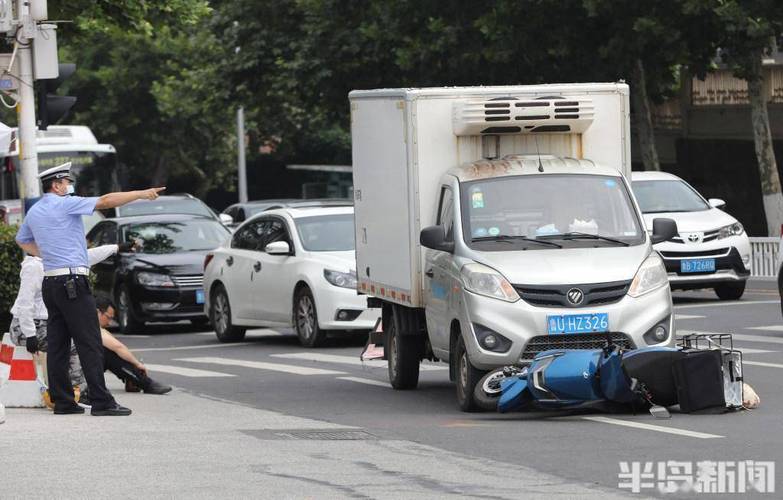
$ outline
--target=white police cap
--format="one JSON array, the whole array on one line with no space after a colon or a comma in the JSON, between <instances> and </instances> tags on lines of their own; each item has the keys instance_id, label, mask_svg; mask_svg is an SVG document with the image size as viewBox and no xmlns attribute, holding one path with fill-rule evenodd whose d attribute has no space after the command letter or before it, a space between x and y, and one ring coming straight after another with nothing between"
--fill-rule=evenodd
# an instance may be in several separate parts
<instances>
[{"instance_id":1,"label":"white police cap","mask_svg":"<svg viewBox=\"0 0 783 500\"><path fill-rule=\"evenodd\" d=\"M70 171L73 162L68 162L46 170L40 173L38 176L41 182L54 179L61 179L66 178L72 181L73 180Z\"/></svg>"}]
</instances>

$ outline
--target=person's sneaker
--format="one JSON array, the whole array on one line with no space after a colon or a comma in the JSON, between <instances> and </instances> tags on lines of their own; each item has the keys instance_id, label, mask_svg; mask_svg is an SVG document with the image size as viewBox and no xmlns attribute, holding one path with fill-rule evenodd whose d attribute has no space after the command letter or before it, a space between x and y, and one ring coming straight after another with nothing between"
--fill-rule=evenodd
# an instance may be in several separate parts
<instances>
[{"instance_id":1,"label":"person's sneaker","mask_svg":"<svg viewBox=\"0 0 783 500\"><path fill-rule=\"evenodd\" d=\"M80 396L77 402L78 405L84 408L91 408L92 404L89 394L85 390Z\"/></svg>"},{"instance_id":2,"label":"person's sneaker","mask_svg":"<svg viewBox=\"0 0 783 500\"><path fill-rule=\"evenodd\" d=\"M91 416L126 416L131 415L132 411L128 408L122 406L115 402L113 406L97 409L93 407L91 410Z\"/></svg>"},{"instance_id":3,"label":"person's sneaker","mask_svg":"<svg viewBox=\"0 0 783 500\"><path fill-rule=\"evenodd\" d=\"M151 394L164 394L169 392L172 390L172 386L165 385L151 379L150 378L148 382L143 389L144 393Z\"/></svg>"},{"instance_id":4,"label":"person's sneaker","mask_svg":"<svg viewBox=\"0 0 783 500\"><path fill-rule=\"evenodd\" d=\"M128 392L133 393L140 392L141 388L129 377L125 379L125 391Z\"/></svg>"},{"instance_id":5,"label":"person's sneaker","mask_svg":"<svg viewBox=\"0 0 783 500\"><path fill-rule=\"evenodd\" d=\"M58 415L75 414L81 414L85 413L85 409L77 405L58 407L56 404L54 407L54 414Z\"/></svg>"}]
</instances>

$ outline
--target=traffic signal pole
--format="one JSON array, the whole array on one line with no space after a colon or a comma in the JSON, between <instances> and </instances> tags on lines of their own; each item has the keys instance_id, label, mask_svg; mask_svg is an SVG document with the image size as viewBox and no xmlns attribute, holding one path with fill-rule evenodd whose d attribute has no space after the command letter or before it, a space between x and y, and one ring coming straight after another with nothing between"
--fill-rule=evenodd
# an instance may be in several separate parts
<instances>
[{"instance_id":1,"label":"traffic signal pole","mask_svg":"<svg viewBox=\"0 0 783 500\"><path fill-rule=\"evenodd\" d=\"M40 186L38 178L38 159L36 147L36 138L37 130L35 112L35 96L32 57L32 40L24 37L24 29L19 29L18 40L17 57L19 61L19 100L16 107L17 111L18 127L17 147L19 160L19 191L21 198L26 199L41 197ZM17 0L17 12L26 12L25 0Z\"/></svg>"}]
</instances>

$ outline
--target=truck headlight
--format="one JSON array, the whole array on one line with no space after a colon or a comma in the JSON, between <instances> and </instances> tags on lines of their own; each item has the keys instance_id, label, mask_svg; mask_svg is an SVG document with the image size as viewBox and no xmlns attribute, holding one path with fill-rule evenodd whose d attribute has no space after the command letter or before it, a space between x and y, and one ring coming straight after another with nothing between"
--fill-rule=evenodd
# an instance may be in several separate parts
<instances>
[{"instance_id":1,"label":"truck headlight","mask_svg":"<svg viewBox=\"0 0 783 500\"><path fill-rule=\"evenodd\" d=\"M346 273L332 270L324 269L324 278L331 284L338 287L344 288L357 289L357 277L355 272Z\"/></svg>"},{"instance_id":2,"label":"truck headlight","mask_svg":"<svg viewBox=\"0 0 783 500\"><path fill-rule=\"evenodd\" d=\"M464 287L468 290L474 293L485 296L495 298L509 302L514 302L519 300L519 296L510 283L499 273L490 267L476 263L464 265L461 271L461 275Z\"/></svg>"},{"instance_id":3,"label":"truck headlight","mask_svg":"<svg viewBox=\"0 0 783 500\"><path fill-rule=\"evenodd\" d=\"M136 280L140 285L150 287L174 287L175 284L170 276L166 274L147 272L138 272L136 275Z\"/></svg>"},{"instance_id":4,"label":"truck headlight","mask_svg":"<svg viewBox=\"0 0 783 500\"><path fill-rule=\"evenodd\" d=\"M737 236L744 233L744 228L741 223L737 222L736 223L726 226L720 228L718 234L718 239L721 239L733 236Z\"/></svg>"},{"instance_id":5,"label":"truck headlight","mask_svg":"<svg viewBox=\"0 0 783 500\"><path fill-rule=\"evenodd\" d=\"M654 251L642 264L636 274L629 288L628 295L632 297L638 297L657 289L664 285L668 285L668 278L664 263L660 256Z\"/></svg>"}]
</instances>

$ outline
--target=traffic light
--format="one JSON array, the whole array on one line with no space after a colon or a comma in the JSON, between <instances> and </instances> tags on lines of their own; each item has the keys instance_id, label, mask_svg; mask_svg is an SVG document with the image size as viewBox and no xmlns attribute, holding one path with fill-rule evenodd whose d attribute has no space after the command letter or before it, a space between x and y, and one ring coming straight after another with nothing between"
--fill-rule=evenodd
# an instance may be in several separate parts
<instances>
[{"instance_id":1,"label":"traffic light","mask_svg":"<svg viewBox=\"0 0 783 500\"><path fill-rule=\"evenodd\" d=\"M56 91L60 85L74 73L76 69L76 65L72 63L61 63L58 65L59 71L59 77L54 79L38 80L38 116L37 125L40 130L46 130L48 125L57 123L64 118L75 103L77 99L75 96L65 96L57 95Z\"/></svg>"}]
</instances>

